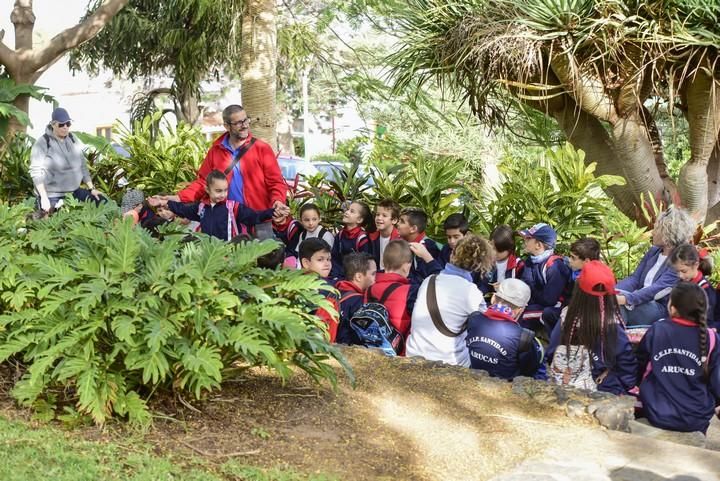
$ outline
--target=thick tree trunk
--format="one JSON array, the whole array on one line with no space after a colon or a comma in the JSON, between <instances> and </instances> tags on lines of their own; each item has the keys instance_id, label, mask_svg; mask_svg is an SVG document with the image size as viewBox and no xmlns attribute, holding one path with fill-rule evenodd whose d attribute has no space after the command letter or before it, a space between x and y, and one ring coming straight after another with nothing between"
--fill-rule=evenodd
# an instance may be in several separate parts
<instances>
[{"instance_id":1,"label":"thick tree trunk","mask_svg":"<svg viewBox=\"0 0 720 481\"><path fill-rule=\"evenodd\" d=\"M683 204L697 220L701 221L706 218L708 207L708 170L710 158L716 147L720 125L720 84L703 70L698 70L694 77L687 82L681 94L687 109L686 116L689 124L691 155L689 161L682 167L678 186L682 198Z\"/></svg>"},{"instance_id":2,"label":"thick tree trunk","mask_svg":"<svg viewBox=\"0 0 720 481\"><path fill-rule=\"evenodd\" d=\"M15 31L15 46L12 50L0 40L0 62L6 69L12 79L18 84L34 84L43 73L69 50L78 46L94 36L127 4L129 0L105 0L101 6L91 15L82 22L65 30L51 39L47 44L40 48L33 48L33 34L35 19L33 11L32 0L15 0L14 7L11 14L11 18ZM14 100L14 105L27 114L29 106L29 96L20 96ZM20 125L15 119L11 119L8 136L18 131L25 131L25 126Z\"/></svg>"},{"instance_id":3,"label":"thick tree trunk","mask_svg":"<svg viewBox=\"0 0 720 481\"><path fill-rule=\"evenodd\" d=\"M179 85L175 85L175 92L179 109L178 121L182 121L191 125L195 125L197 123L201 113L199 105L199 96L197 90L190 87Z\"/></svg>"},{"instance_id":4,"label":"thick tree trunk","mask_svg":"<svg viewBox=\"0 0 720 481\"><path fill-rule=\"evenodd\" d=\"M269 143L273 148L277 150L277 131L275 106L276 100L276 64L277 58L276 37L277 33L276 24L276 0L247 0L244 7L243 22L243 40L241 48L241 91L243 104L248 116L252 119L251 130L255 136Z\"/></svg>"}]
</instances>

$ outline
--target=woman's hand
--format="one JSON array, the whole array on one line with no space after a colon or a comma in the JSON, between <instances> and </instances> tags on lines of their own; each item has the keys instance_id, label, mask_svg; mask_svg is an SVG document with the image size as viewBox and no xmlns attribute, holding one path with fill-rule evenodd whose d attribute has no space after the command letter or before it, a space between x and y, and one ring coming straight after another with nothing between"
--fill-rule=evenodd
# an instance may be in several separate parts
<instances>
[{"instance_id":1,"label":"woman's hand","mask_svg":"<svg viewBox=\"0 0 720 481\"><path fill-rule=\"evenodd\" d=\"M90 191L90 195L96 199L96 200L100 200L101 193L100 192L100 191L94 188L93 187Z\"/></svg>"}]
</instances>

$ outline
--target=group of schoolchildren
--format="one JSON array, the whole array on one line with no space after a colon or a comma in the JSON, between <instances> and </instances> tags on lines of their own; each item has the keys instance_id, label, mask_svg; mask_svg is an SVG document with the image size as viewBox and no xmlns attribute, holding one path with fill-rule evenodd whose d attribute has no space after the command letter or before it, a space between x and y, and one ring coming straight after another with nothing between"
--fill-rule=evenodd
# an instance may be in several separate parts
<instances>
[{"instance_id":1,"label":"group of schoolchildren","mask_svg":"<svg viewBox=\"0 0 720 481\"><path fill-rule=\"evenodd\" d=\"M679 431L706 431L720 403L720 355L716 346L720 340L714 326L715 293L707 281L712 267L694 245L682 243L647 267L641 264L633 275L618 284L610 268L600 261L600 246L594 238L581 238L571 244L568 258L554 252L558 234L548 223L516 231L507 225L497 226L486 240L469 232L467 219L461 214L450 215L444 223L447 244L442 246L426 236L428 215L419 209L403 209L393 200L380 201L373 210L364 202L354 201L345 206L340 230L335 233L322 224L321 210L312 203L303 204L294 220L284 208L257 212L240 204L226 203L227 185L223 172L207 175L208 205L188 205L155 199L123 208L134 218L145 209L165 209L199 223L198 231L229 241L246 229L240 227L272 219L274 234L282 243L269 267L299 268L325 279L327 296L337 308L338 316L323 315L332 342L382 347L389 354L415 355L487 371L492 376L509 379L522 375L589 390L636 395L640 411L653 426ZM640 337L627 336L626 323L633 302L645 295L650 281L662 275L665 270L672 270L674 284L661 293L652 292L657 303L667 309L663 319L648 319ZM526 255L522 258L515 253L516 235L522 236ZM634 291L626 287L637 281L640 285Z\"/></svg>"}]
</instances>

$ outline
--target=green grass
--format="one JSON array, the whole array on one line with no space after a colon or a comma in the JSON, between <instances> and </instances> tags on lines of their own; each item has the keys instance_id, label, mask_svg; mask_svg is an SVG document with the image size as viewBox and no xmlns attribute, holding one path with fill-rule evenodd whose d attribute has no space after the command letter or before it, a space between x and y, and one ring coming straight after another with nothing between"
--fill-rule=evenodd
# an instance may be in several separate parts
<instances>
[{"instance_id":1,"label":"green grass","mask_svg":"<svg viewBox=\"0 0 720 481\"><path fill-rule=\"evenodd\" d=\"M112 443L91 442L77 439L72 433L51 428L32 428L22 422L10 421L0 418L0 481L85 481L114 480L151 481L217 481L224 480L261 481L327 481L333 478L321 476L306 476L293 470L256 468L231 461L219 466L211 466L198 458L182 455L182 465L171 457L157 456L151 453L151 447L140 442L130 442L128 446Z\"/></svg>"}]
</instances>

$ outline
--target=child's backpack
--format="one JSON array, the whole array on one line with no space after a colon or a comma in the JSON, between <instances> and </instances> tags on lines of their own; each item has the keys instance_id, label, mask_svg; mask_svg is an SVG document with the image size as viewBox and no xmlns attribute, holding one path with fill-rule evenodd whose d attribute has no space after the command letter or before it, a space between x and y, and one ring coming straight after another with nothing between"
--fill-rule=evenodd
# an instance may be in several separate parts
<instances>
[{"instance_id":1,"label":"child's backpack","mask_svg":"<svg viewBox=\"0 0 720 481\"><path fill-rule=\"evenodd\" d=\"M394 328L389 319L389 314L387 309L384 305L374 302L370 302L362 305L355 313L350 320L350 326L357 335L363 345L367 347L373 347L382 349L385 354L389 356L395 356L403 351L405 342L401 334Z\"/></svg>"},{"instance_id":2,"label":"child's backpack","mask_svg":"<svg viewBox=\"0 0 720 481\"><path fill-rule=\"evenodd\" d=\"M550 367L550 374L552 379L556 384L594 391L597 390L597 385L592 373L592 361L590 351L584 346L573 345L569 346L563 344L558 346L554 354Z\"/></svg>"}]
</instances>

